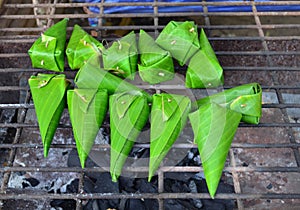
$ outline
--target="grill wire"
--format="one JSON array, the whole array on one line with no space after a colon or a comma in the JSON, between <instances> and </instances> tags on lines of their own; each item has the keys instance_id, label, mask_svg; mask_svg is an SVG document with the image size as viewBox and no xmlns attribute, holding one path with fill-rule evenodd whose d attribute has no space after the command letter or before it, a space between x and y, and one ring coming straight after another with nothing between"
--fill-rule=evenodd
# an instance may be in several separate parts
<instances>
[{"instance_id":1,"label":"grill wire","mask_svg":"<svg viewBox=\"0 0 300 210\"><path fill-rule=\"evenodd\" d=\"M216 194L216 199L235 199L238 209L245 209L250 202L260 200L271 203L279 201L281 206L296 205L300 206L300 188L275 189L271 191L260 188L269 184L260 180L260 177L285 177L290 187L300 179L300 156L299 151L300 143L300 96L300 20L300 11L258 11L258 6L272 6L293 5L300 4L296 1L281 1L259 2L250 1L236 2L197 2L165 3L156 1L149 3L63 3L59 1L33 4L30 0L18 1L14 0L3 4L1 9L0 24L0 45L4 48L0 49L0 74L3 78L9 75L18 75L19 80L23 79L27 80L29 76L44 71L32 68L22 63L29 60L27 50L45 28L35 26L44 20L44 27L49 26L60 19L67 17L73 23L84 22L83 29L95 32L99 40L105 39L110 40L116 38L112 34L124 34L131 30L145 29L156 34L164 27L168 20L195 20L200 28L204 28L224 69L225 79L225 88L230 88L245 83L258 82L262 85L264 99L262 119L260 125L253 125L241 124L233 142L224 171L231 175L235 193L220 193ZM38 166L33 164L22 165L16 164L16 155L19 150L26 149L41 152L42 147L41 143L22 142L21 137L23 132L38 128L37 124L26 121L27 112L34 109L32 102L28 85L23 85L19 82L9 81L0 86L0 96L6 94L17 95L18 101L9 102L0 97L0 112L12 110L17 110L16 120L12 122L0 122L0 128L14 130L13 141L8 143L2 142L0 146L1 151L7 156L0 169L1 177L0 199L4 203L9 200L56 200L63 199L76 201L76 209L81 209L84 201L94 199L151 199L158 200L159 209L163 209L164 203L167 199L190 199L195 198L206 199L210 196L206 193L166 193L164 187L164 178L166 173L171 172L183 173L187 172L198 173L203 168L191 166L162 166L158 171L158 193L135 193L131 194L115 193L84 193L84 173L109 171L104 167L89 167L82 169L78 167ZM65 173L77 173L79 178L79 188L77 192L64 194L26 191L16 191L9 188L8 183L13 173L25 173L34 172L47 174L58 173L58 177ZM128 13L108 14L104 13L104 9L113 6L129 6L153 6L153 13ZM159 13L158 6L177 6L195 5L203 6L203 12L187 12ZM252 10L248 12L210 12L209 6L248 6ZM75 143L59 142L53 144L52 149L75 149ZM242 152L248 153L246 157L250 158L256 155L257 159L250 159L245 166L240 162ZM177 143L172 148L198 148L189 143ZM132 22L126 25L118 24L104 24L108 22L119 23L122 18L129 18ZM87 10L88 6L96 6L100 8L100 14L91 13ZM88 18L98 18L98 25L94 27L88 26ZM252 186L255 191L248 188L244 189L246 177L250 183L257 183L258 187ZM147 172L147 167L124 169L133 172ZM35 10L49 8L48 14L38 14ZM109 148L109 145L96 144L94 149ZM64 130L70 130L70 126L61 123L59 129ZM66 73L68 77L74 77L75 73L67 68ZM275 161L258 163L261 158L273 159ZM151 86L142 88L149 89L159 89L168 87ZM142 144L137 147L149 148L149 144ZM276 152L287 155L279 159ZM291 95L293 100L287 100L286 95ZM292 160L289 165L284 157ZM18 45L27 46L23 48L14 47ZM273 96L272 100L268 100L267 96ZM73 28L68 28L69 35ZM83 7L86 12L81 12Z\"/></svg>"}]
</instances>

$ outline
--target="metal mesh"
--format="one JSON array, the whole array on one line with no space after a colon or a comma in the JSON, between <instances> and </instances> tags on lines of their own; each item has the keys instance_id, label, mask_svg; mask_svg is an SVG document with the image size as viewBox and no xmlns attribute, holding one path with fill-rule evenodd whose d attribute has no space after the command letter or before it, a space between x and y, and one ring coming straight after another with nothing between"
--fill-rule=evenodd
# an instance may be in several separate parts
<instances>
[{"instance_id":1,"label":"metal mesh","mask_svg":"<svg viewBox=\"0 0 300 210\"><path fill-rule=\"evenodd\" d=\"M56 200L60 199L75 200L77 209L81 209L84 201L94 199L151 199L158 200L159 208L163 210L164 202L169 199L210 198L208 193L167 193L164 188L164 178L168 172L184 173L188 172L197 173L203 168L188 166L162 166L158 171L157 193L84 193L84 177L86 173L100 173L109 169L104 167L89 167L85 168L60 166L59 164L39 164L39 160L22 163L17 161L24 150L42 154L42 144L35 139L26 139L26 134L36 132L38 128L36 121L26 119L27 113L34 110L27 81L30 75L44 71L31 68L27 50L44 29L35 25L42 24L46 27L62 18L69 17L72 24L80 23L84 29L94 34L101 40L112 40L125 34L129 31L142 29L158 34L169 20L194 20L200 28L204 28L224 70L226 88L252 82L259 82L263 89L263 116L260 125L240 125L232 145L224 171L231 178L235 193L217 193L216 199L235 199L238 210L256 205L273 205L277 207L300 206L299 180L300 176L300 156L299 152L300 142L300 44L300 24L299 19L300 11L257 11L258 6L268 6L297 5L298 1L281 1L259 2L250 1L232 2L196 2L166 3L155 1L148 3L63 3L59 1L35 4L25 1L12 1L2 4L0 20L1 25L0 32L0 75L7 78L0 87L0 95L11 94L11 100L0 97L0 114L15 109L14 121L0 121L0 128L13 130L10 142L3 140L0 145L0 149L5 157L1 164L1 185L0 198L4 203L8 200ZM9 181L14 173L28 173L28 172L45 174L44 175L56 173L58 178L68 173L75 173L79 178L79 187L75 193L59 194L9 188ZM153 13L128 13L106 14L103 9L113 6L129 6L127 5L153 6ZM163 6L187 6L196 5L203 7L203 12L160 13L158 7ZM65 137L59 142L54 142L50 152L63 151L75 148L75 142ZM210 6L220 7L225 6L246 6L252 9L248 12L210 12ZM72 138L71 125L61 122L59 129L61 134ZM148 171L147 167L131 167L124 170L140 173ZM174 148L197 148L190 143L175 143ZM88 18L98 18L98 25L94 27L89 26ZM89 6L96 6L100 8L100 14L95 14L88 10ZM95 144L94 149L110 148L107 144ZM66 69L66 73L69 78L74 78L75 72ZM146 89L160 89L169 87L152 86L142 87ZM135 147L148 148L149 144L140 144ZM45 13L38 13L39 9L49 8ZM272 182L272 189L266 187ZM68 28L69 34L73 28ZM185 87L175 86L179 89Z\"/></svg>"}]
</instances>

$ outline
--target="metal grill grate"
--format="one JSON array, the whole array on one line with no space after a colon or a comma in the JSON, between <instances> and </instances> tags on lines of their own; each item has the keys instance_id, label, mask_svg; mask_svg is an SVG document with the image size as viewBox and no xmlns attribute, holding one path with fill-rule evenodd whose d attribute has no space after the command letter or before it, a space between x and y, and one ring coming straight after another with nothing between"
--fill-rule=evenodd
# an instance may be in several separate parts
<instances>
[{"instance_id":1,"label":"metal grill grate","mask_svg":"<svg viewBox=\"0 0 300 210\"><path fill-rule=\"evenodd\" d=\"M27 51L44 27L36 27L36 23L44 18L46 27L62 18L68 17L72 23L80 23L85 30L94 32L99 39L113 40L116 36L125 34L129 31L143 29L158 34L169 20L194 20L200 28L205 29L225 72L225 88L258 81L263 87L263 116L260 125L251 125L241 124L233 142L224 171L225 175L230 177L235 193L217 193L216 199L234 199L237 209L267 207L279 207L300 206L300 188L299 184L300 174L300 70L300 11L287 10L283 11L263 11L263 6L274 8L278 6L300 6L298 1L279 1L259 2L251 1L229 2L192 2L166 3L158 1L147 3L70 3L55 2L34 4L29 0L19 1L15 0L3 4L1 9L0 24L0 83L0 112L1 116L0 127L3 134L1 138L1 181L0 198L4 204L10 200L76 200L76 209L81 209L85 200L104 199L152 199L158 201L159 209L163 209L164 203L169 199L190 199L194 198L209 199L209 193L169 193L165 191L164 178L169 172L184 173L198 173L202 168L190 166L163 166L158 170L157 193L88 193L84 191L85 183L84 178L86 173L99 173L108 171L108 167L89 167L85 168L61 166L59 163L50 165L41 160L31 160L29 156L26 163L19 163L23 151L42 154L42 146L38 139L29 139L29 133L37 132L38 128L36 121L28 118L27 113L35 110L30 97L30 92L26 82L30 75L44 71L31 68ZM9 181L15 173L39 173L46 177L50 174L55 174L58 179L68 173L74 173L79 179L79 186L76 192L62 194L32 191L27 189L14 189L10 187ZM54 143L50 152L70 150L75 148L75 143L66 138L72 137L70 124L60 123L59 133L66 135ZM113 6L148 6L154 8L152 13L126 13L108 14L103 11ZM160 6L202 6L202 12L175 12L171 13L159 12ZM238 7L246 5L249 11L235 11L217 12L212 9L226 6ZM195 148L197 146L190 143L177 143L172 147L176 149ZM148 167L128 167L124 170L139 173L147 172ZM98 18L98 25L94 27L89 26L87 18ZM92 5L100 8L100 14L91 13L88 9ZM108 149L110 145L96 144L93 149ZM5 112L14 111L12 120L5 119ZM37 14L37 9L50 8L47 14ZM75 72L67 69L66 73L69 78L74 78ZM175 88L156 86L142 87L147 89ZM135 147L148 148L149 144L140 144ZM175 87L179 89L184 89L183 85ZM11 132L14 136L5 136Z\"/></svg>"}]
</instances>

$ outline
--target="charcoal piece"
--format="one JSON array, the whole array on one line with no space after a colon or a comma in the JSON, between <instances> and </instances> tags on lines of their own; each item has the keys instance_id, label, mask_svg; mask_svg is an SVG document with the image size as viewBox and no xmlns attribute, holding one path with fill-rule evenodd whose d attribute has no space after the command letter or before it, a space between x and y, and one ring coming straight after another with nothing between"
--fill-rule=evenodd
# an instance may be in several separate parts
<instances>
[{"instance_id":1,"label":"charcoal piece","mask_svg":"<svg viewBox=\"0 0 300 210\"><path fill-rule=\"evenodd\" d=\"M147 209L144 202L142 200L136 199L128 199L126 202L124 209L129 210L145 210Z\"/></svg>"},{"instance_id":2,"label":"charcoal piece","mask_svg":"<svg viewBox=\"0 0 300 210\"><path fill-rule=\"evenodd\" d=\"M175 180L184 182L188 182L190 178L191 180L192 176L193 178L195 174L193 173L189 173L185 172L185 173L180 172L182 173L174 172L167 172L169 173L165 173L164 176L166 178Z\"/></svg>"},{"instance_id":3,"label":"charcoal piece","mask_svg":"<svg viewBox=\"0 0 300 210\"><path fill-rule=\"evenodd\" d=\"M67 185L66 189L66 193L76 193L78 192L79 180L80 179L74 179L71 183Z\"/></svg>"},{"instance_id":4,"label":"charcoal piece","mask_svg":"<svg viewBox=\"0 0 300 210\"><path fill-rule=\"evenodd\" d=\"M158 191L156 184L157 183L153 181L149 182L145 179L137 179L136 182L136 187L140 193L157 193ZM157 200L149 199L144 199L144 203L147 210L155 210L159 209L158 203Z\"/></svg>"},{"instance_id":5,"label":"charcoal piece","mask_svg":"<svg viewBox=\"0 0 300 210\"><path fill-rule=\"evenodd\" d=\"M164 185L166 192L178 193L189 192L190 192L190 191L189 187L188 187L186 182L179 181L171 179L165 179L165 183L164 181L165 187Z\"/></svg>"},{"instance_id":6,"label":"charcoal piece","mask_svg":"<svg viewBox=\"0 0 300 210\"><path fill-rule=\"evenodd\" d=\"M203 209L207 210L222 209L230 210L235 208L236 207L235 202L233 199L228 199L224 200L220 199L202 199ZM217 190L217 194L220 193L234 193L234 187L221 181L220 182ZM197 191L200 193L208 193L207 185L206 184L205 179L194 179L195 184L196 182L197 187Z\"/></svg>"},{"instance_id":7,"label":"charcoal piece","mask_svg":"<svg viewBox=\"0 0 300 210\"><path fill-rule=\"evenodd\" d=\"M191 193L198 193L196 183L192 180L190 180L189 185L189 186ZM201 200L199 199L192 199L195 207L200 209L203 205Z\"/></svg>"},{"instance_id":8,"label":"charcoal piece","mask_svg":"<svg viewBox=\"0 0 300 210\"><path fill-rule=\"evenodd\" d=\"M127 177L121 176L120 175L119 180L120 191L125 191L129 193L133 193L136 192L135 185L134 181L135 181L134 179Z\"/></svg>"},{"instance_id":9,"label":"charcoal piece","mask_svg":"<svg viewBox=\"0 0 300 210\"><path fill-rule=\"evenodd\" d=\"M180 210L187 209L192 210L196 210L198 209L194 207L192 203L191 199L186 200L180 199L171 199L166 201L165 201L164 205L164 209L167 210Z\"/></svg>"},{"instance_id":10,"label":"charcoal piece","mask_svg":"<svg viewBox=\"0 0 300 210\"><path fill-rule=\"evenodd\" d=\"M103 173L87 173L85 178L84 181L84 190L88 193L119 193L119 186L118 182L112 182L111 179L110 175L107 171ZM114 209L118 209L119 201L118 199L103 199L101 200L91 200L85 205L83 209L86 210L93 209L93 206L97 205L99 209L110 209L108 208ZM98 203L93 203L96 201Z\"/></svg>"},{"instance_id":11,"label":"charcoal piece","mask_svg":"<svg viewBox=\"0 0 300 210\"><path fill-rule=\"evenodd\" d=\"M32 187L33 187L37 186L40 182L40 181L32 177L28 178L25 178L26 181L29 182Z\"/></svg>"},{"instance_id":12,"label":"charcoal piece","mask_svg":"<svg viewBox=\"0 0 300 210\"><path fill-rule=\"evenodd\" d=\"M75 209L76 209L76 201L74 200L54 200L50 202L50 206L56 209L60 209L59 208L64 210Z\"/></svg>"}]
</instances>

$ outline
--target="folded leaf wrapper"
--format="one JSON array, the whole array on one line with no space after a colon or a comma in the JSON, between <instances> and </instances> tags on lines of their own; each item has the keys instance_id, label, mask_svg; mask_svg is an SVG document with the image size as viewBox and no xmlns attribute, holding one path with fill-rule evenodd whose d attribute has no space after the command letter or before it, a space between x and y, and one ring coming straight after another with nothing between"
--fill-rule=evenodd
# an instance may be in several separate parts
<instances>
[{"instance_id":1,"label":"folded leaf wrapper","mask_svg":"<svg viewBox=\"0 0 300 210\"><path fill-rule=\"evenodd\" d=\"M44 148L44 156L47 157L50 146L64 109L66 100L65 95L67 89L70 83L66 80L65 75L45 74L38 74L37 76L33 76L28 80L34 104L39 126L40 133L42 141Z\"/></svg>"},{"instance_id":2,"label":"folded leaf wrapper","mask_svg":"<svg viewBox=\"0 0 300 210\"><path fill-rule=\"evenodd\" d=\"M60 72L64 72L65 56L64 58L65 52L66 32L68 19L63 19L45 31L34 43L31 47L28 52L30 56L32 63L33 68L40 68Z\"/></svg>"},{"instance_id":3,"label":"folded leaf wrapper","mask_svg":"<svg viewBox=\"0 0 300 210\"><path fill-rule=\"evenodd\" d=\"M108 95L106 90L90 89L75 89L67 91L67 95L68 107L71 121L78 154L82 168L84 168L86 160L90 151L91 150L98 132L106 115L107 111L108 101Z\"/></svg>"},{"instance_id":4,"label":"folded leaf wrapper","mask_svg":"<svg viewBox=\"0 0 300 210\"><path fill-rule=\"evenodd\" d=\"M123 37L117 41L113 42L113 43L108 49L104 50L103 55L103 61L104 69L109 70L116 74L117 75L123 78L127 78L133 80L135 76L136 69L138 58L138 52L135 33L132 30L132 32Z\"/></svg>"},{"instance_id":5,"label":"folded leaf wrapper","mask_svg":"<svg viewBox=\"0 0 300 210\"><path fill-rule=\"evenodd\" d=\"M190 111L191 107L191 102L189 98L185 96L179 95L162 93L153 95L153 101L151 111L151 115L150 142L150 154L149 173L148 180L150 181L152 177L155 173L161 162L166 155L184 127L186 123L188 115Z\"/></svg>"},{"instance_id":6,"label":"folded leaf wrapper","mask_svg":"<svg viewBox=\"0 0 300 210\"><path fill-rule=\"evenodd\" d=\"M81 89L85 88L90 89L107 89L109 95L116 93L128 91L133 90L140 91L144 95L147 97L148 102L152 102L152 96L143 90L128 82L108 72L101 68L100 69L100 64L99 57L97 56L92 56L88 61L78 72L75 79L75 83L77 87Z\"/></svg>"},{"instance_id":7,"label":"folded leaf wrapper","mask_svg":"<svg viewBox=\"0 0 300 210\"><path fill-rule=\"evenodd\" d=\"M178 61L180 65L184 65L188 60L190 58L199 50L200 46L198 37L197 26L192 21L178 22L174 21L170 21L163 30L160 34L156 40L157 44L164 49L170 52L173 57Z\"/></svg>"},{"instance_id":8,"label":"folded leaf wrapper","mask_svg":"<svg viewBox=\"0 0 300 210\"><path fill-rule=\"evenodd\" d=\"M104 48L102 44L82 29L79 25L75 25L71 36L69 42L67 46L66 53L69 65L71 69L78 69L82 67L87 61L89 58L95 55L100 55Z\"/></svg>"},{"instance_id":9,"label":"folded leaf wrapper","mask_svg":"<svg viewBox=\"0 0 300 210\"><path fill-rule=\"evenodd\" d=\"M155 84L174 79L174 69L173 60L171 55L168 51L164 50L156 44L153 38L144 31L140 29L139 47L141 64L138 64L138 68L140 76L142 80L151 84Z\"/></svg>"},{"instance_id":10,"label":"folded leaf wrapper","mask_svg":"<svg viewBox=\"0 0 300 210\"><path fill-rule=\"evenodd\" d=\"M262 113L262 91L261 86L257 83L251 83L232 88L224 91L201 99L196 101L194 105L199 107L205 104L210 103L215 103L232 110L242 114L242 118L241 121L252 124L258 124Z\"/></svg>"},{"instance_id":11,"label":"folded leaf wrapper","mask_svg":"<svg viewBox=\"0 0 300 210\"><path fill-rule=\"evenodd\" d=\"M223 74L223 70L207 38L203 29L202 28L200 35L200 44L201 48L191 59L188 65L186 76L186 87L191 88L210 88L217 87L223 85L224 79Z\"/></svg>"},{"instance_id":12,"label":"folded leaf wrapper","mask_svg":"<svg viewBox=\"0 0 300 210\"><path fill-rule=\"evenodd\" d=\"M230 148L232 140L238 127L242 114L221 106L214 103L207 103L202 106L196 111L188 115L194 132L194 140L198 147L206 181L209 192L212 198L214 198L222 173L228 152Z\"/></svg>"},{"instance_id":13,"label":"folded leaf wrapper","mask_svg":"<svg viewBox=\"0 0 300 210\"><path fill-rule=\"evenodd\" d=\"M140 132L145 125L148 120L150 109L148 104L147 99L141 92L137 91L129 91L122 93L118 93L110 96L109 102L110 112L111 143L111 151L110 170L111 176L113 181L117 181L118 178L121 174L122 168L131 149L134 143Z\"/></svg>"}]
</instances>

